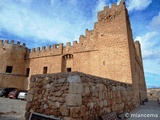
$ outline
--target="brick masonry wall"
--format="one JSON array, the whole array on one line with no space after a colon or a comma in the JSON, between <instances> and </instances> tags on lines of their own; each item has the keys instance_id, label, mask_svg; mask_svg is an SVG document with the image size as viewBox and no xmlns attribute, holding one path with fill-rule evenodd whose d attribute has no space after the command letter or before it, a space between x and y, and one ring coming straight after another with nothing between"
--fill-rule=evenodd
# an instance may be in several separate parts
<instances>
[{"instance_id":1,"label":"brick masonry wall","mask_svg":"<svg viewBox=\"0 0 160 120\"><path fill-rule=\"evenodd\" d=\"M70 73L59 73L55 74L37 75L32 76L30 80L30 87L27 98L26 111L25 118L28 120L30 112L35 112L48 115L52 115L65 120L97 120L99 116L115 111L118 114L128 111L129 112L134 109L136 104L134 100L134 93L132 87L132 85L120 82L117 82L109 79L103 78L98 77L78 72L74 72Z\"/></svg>"},{"instance_id":2,"label":"brick masonry wall","mask_svg":"<svg viewBox=\"0 0 160 120\"><path fill-rule=\"evenodd\" d=\"M3 87L14 87L20 89L22 89L23 91L24 87L24 80L26 76L25 75L17 74L13 74L7 73L9 74L4 73L0 73L0 88Z\"/></svg>"},{"instance_id":3,"label":"brick masonry wall","mask_svg":"<svg viewBox=\"0 0 160 120\"><path fill-rule=\"evenodd\" d=\"M0 72L5 73L6 71L6 67L8 66L12 66L13 68L11 73L16 74L25 74L25 59L27 48L26 49L25 44L20 45L20 42L19 42L16 44L15 45L13 40L9 42L7 39L6 41L0 40L0 58L1 56L0 62L1 60L0 65Z\"/></svg>"}]
</instances>

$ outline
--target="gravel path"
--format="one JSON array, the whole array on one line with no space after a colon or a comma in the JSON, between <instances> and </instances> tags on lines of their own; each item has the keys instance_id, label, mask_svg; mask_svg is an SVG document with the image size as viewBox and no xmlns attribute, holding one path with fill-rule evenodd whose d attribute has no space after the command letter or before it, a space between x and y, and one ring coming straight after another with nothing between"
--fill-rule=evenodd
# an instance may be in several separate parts
<instances>
[{"instance_id":1,"label":"gravel path","mask_svg":"<svg viewBox=\"0 0 160 120\"><path fill-rule=\"evenodd\" d=\"M160 106L156 100L151 100L147 102L145 102L145 105L141 105L131 113L131 117L128 119L126 120L160 120Z\"/></svg>"},{"instance_id":2,"label":"gravel path","mask_svg":"<svg viewBox=\"0 0 160 120\"><path fill-rule=\"evenodd\" d=\"M24 116L25 112L26 101L19 100L15 99L12 99L0 97L0 120L25 120Z\"/></svg>"}]
</instances>

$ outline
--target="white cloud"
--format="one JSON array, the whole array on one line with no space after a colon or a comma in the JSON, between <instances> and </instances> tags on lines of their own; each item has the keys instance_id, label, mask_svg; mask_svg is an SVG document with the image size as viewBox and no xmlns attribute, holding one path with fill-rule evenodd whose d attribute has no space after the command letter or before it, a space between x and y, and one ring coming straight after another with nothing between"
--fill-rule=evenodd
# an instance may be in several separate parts
<instances>
[{"instance_id":1,"label":"white cloud","mask_svg":"<svg viewBox=\"0 0 160 120\"><path fill-rule=\"evenodd\" d=\"M151 4L152 0L127 0L126 3L126 5L129 7L127 7L129 11L136 10L143 10L149 6Z\"/></svg>"},{"instance_id":2,"label":"white cloud","mask_svg":"<svg viewBox=\"0 0 160 120\"><path fill-rule=\"evenodd\" d=\"M147 88L159 88L160 86L160 84L155 84L147 83Z\"/></svg>"},{"instance_id":3,"label":"white cloud","mask_svg":"<svg viewBox=\"0 0 160 120\"><path fill-rule=\"evenodd\" d=\"M148 51L150 49L156 44L156 40L155 42L154 39L158 34L158 32L154 31L153 32L149 32L144 35L140 36L138 36L134 39L140 41L142 49L142 52Z\"/></svg>"},{"instance_id":4,"label":"white cloud","mask_svg":"<svg viewBox=\"0 0 160 120\"><path fill-rule=\"evenodd\" d=\"M16 35L22 38L29 37L35 39L33 40L38 40L40 39L46 41L50 41L60 43L64 43L68 41L72 41L79 38L80 35L85 32L85 31L86 19L80 11L72 6L69 6L65 8L62 8L61 4L57 5L56 4L56 8L53 7L48 9L47 11L51 11L53 13L46 16L43 13L43 9L37 12L31 8L28 8L27 3L26 4L27 7L21 6L22 5L17 3L6 1L8 2L3 2L3 5L0 5L1 8L0 13L1 11L0 18L0 29L4 29L5 30L9 33ZM69 3L70 1L69 5L75 3L75 0L70 0ZM51 3L55 2L55 0L54 1L52 0ZM59 12L55 11L59 9ZM10 5L8 7L7 3L8 4ZM22 2L26 2L25 0ZM65 13L70 13L68 14Z\"/></svg>"},{"instance_id":5,"label":"white cloud","mask_svg":"<svg viewBox=\"0 0 160 120\"><path fill-rule=\"evenodd\" d=\"M121 1L122 0L117 0L117 5L119 5Z\"/></svg>"},{"instance_id":6,"label":"white cloud","mask_svg":"<svg viewBox=\"0 0 160 120\"><path fill-rule=\"evenodd\" d=\"M103 10L103 9L106 4L106 0L98 0L98 3L96 8L95 11L96 12Z\"/></svg>"},{"instance_id":7,"label":"white cloud","mask_svg":"<svg viewBox=\"0 0 160 120\"><path fill-rule=\"evenodd\" d=\"M59 2L59 0L50 0L50 2L52 6Z\"/></svg>"},{"instance_id":8,"label":"white cloud","mask_svg":"<svg viewBox=\"0 0 160 120\"><path fill-rule=\"evenodd\" d=\"M46 41L61 43L64 43L70 41L78 40L80 35L85 33L85 29L88 28L93 28L94 24L95 21L96 23L97 16L97 12L103 9L103 7L107 4L105 3L110 1L106 0L98 0L96 6L92 7L93 16L87 17L89 16L85 16L86 12L85 10L81 9L81 6L74 7L76 6L74 5L82 5L78 4L78 0L71 0L65 1L65 5L64 7L64 3L58 0L50 0L48 6L40 5L42 4L32 3L35 1L28 0L30 1L25 0L21 1L22 0L16 0L20 2L15 2L8 0L5 1L3 1L0 5L1 9L0 10L0 30L4 30L11 34L12 34L21 38L30 38L35 41L41 40ZM87 2L83 3L82 4L87 4L85 3Z\"/></svg>"},{"instance_id":9,"label":"white cloud","mask_svg":"<svg viewBox=\"0 0 160 120\"><path fill-rule=\"evenodd\" d=\"M160 51L160 45L156 44L159 42L155 39L158 38L159 38L159 36L158 32L152 31L154 32L149 32L144 35L140 36L138 36L137 35L136 40L140 41L141 45L142 53L144 64L144 66L145 72L154 73L160 74L160 68L158 64L159 59L160 61L160 55L159 57Z\"/></svg>"},{"instance_id":10,"label":"white cloud","mask_svg":"<svg viewBox=\"0 0 160 120\"><path fill-rule=\"evenodd\" d=\"M103 10L103 9L106 4L106 0L98 0L97 3L97 5L95 9L93 9L93 17L92 22L98 21L97 20L97 16L98 12ZM107 1L108 1L109 0L107 0Z\"/></svg>"},{"instance_id":11,"label":"white cloud","mask_svg":"<svg viewBox=\"0 0 160 120\"><path fill-rule=\"evenodd\" d=\"M159 22L160 14L157 14L159 15L153 17L153 18L146 28L144 26L144 31L146 31L146 33L142 35L137 36L136 39L140 41L141 45L143 60L144 71L146 76L147 87L156 87L160 86L160 84L155 84L159 82L160 68L160 44L159 40L160 38L159 33L159 29L157 29L159 26ZM140 33L138 34L143 34L141 33Z\"/></svg>"},{"instance_id":12,"label":"white cloud","mask_svg":"<svg viewBox=\"0 0 160 120\"><path fill-rule=\"evenodd\" d=\"M151 23L150 22L150 27L153 29L160 30L160 11L158 15L153 17Z\"/></svg>"}]
</instances>

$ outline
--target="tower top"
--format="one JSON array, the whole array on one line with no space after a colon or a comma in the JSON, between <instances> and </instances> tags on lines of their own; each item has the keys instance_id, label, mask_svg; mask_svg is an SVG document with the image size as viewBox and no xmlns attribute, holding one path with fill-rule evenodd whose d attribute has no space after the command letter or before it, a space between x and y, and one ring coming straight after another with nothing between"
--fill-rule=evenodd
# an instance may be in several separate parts
<instances>
[{"instance_id":1,"label":"tower top","mask_svg":"<svg viewBox=\"0 0 160 120\"><path fill-rule=\"evenodd\" d=\"M117 16L124 10L126 9L124 0L121 0L120 4L118 5L115 3L113 3L111 7L107 6L105 6L103 10L99 12L98 13L98 22L105 21L109 21L113 19Z\"/></svg>"}]
</instances>

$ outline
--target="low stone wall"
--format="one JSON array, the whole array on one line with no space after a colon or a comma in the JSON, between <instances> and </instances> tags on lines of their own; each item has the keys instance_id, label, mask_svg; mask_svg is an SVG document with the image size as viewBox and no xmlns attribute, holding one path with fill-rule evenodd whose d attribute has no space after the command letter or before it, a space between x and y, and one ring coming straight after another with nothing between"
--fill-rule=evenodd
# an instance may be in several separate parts
<instances>
[{"instance_id":1,"label":"low stone wall","mask_svg":"<svg viewBox=\"0 0 160 120\"><path fill-rule=\"evenodd\" d=\"M107 79L89 75L83 73L75 72L70 73L62 73L42 75L35 75L31 77L30 89L28 93L27 99L26 110L25 118L28 120L30 112L35 112L48 115L52 115L56 117L61 118L65 120L97 120L99 116L115 111L118 114L128 111L128 112L134 109L135 105L134 98L134 94L132 89L132 85L122 83Z\"/></svg>"},{"instance_id":2,"label":"low stone wall","mask_svg":"<svg viewBox=\"0 0 160 120\"><path fill-rule=\"evenodd\" d=\"M0 88L3 87L14 87L20 89L24 89L24 79L27 77L24 75L18 74L4 73L0 73Z\"/></svg>"},{"instance_id":3,"label":"low stone wall","mask_svg":"<svg viewBox=\"0 0 160 120\"><path fill-rule=\"evenodd\" d=\"M147 89L147 96L149 100L155 100L159 99L160 101L160 88L149 88L151 89Z\"/></svg>"}]
</instances>

